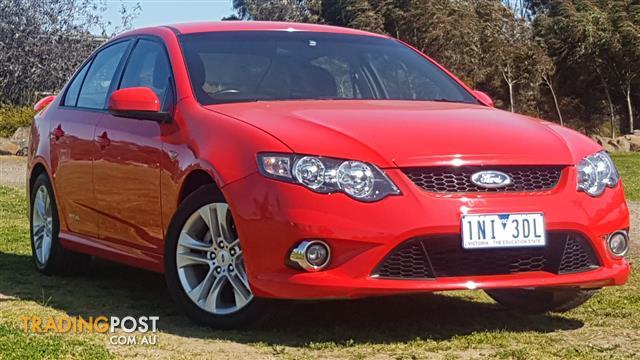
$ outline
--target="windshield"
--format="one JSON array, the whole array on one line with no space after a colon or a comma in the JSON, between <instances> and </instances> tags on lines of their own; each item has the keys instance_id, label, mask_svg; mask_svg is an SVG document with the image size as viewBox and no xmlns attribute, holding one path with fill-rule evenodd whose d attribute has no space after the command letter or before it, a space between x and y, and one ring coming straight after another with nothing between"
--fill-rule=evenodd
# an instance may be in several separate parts
<instances>
[{"instance_id":1,"label":"windshield","mask_svg":"<svg viewBox=\"0 0 640 360\"><path fill-rule=\"evenodd\" d=\"M476 103L475 99L464 89L435 65L411 49L394 40L380 37L311 32L240 31L236 32L216 32L181 35L180 38L195 95L200 103L205 105L234 102L284 100L360 99L422 100Z\"/></svg>"}]
</instances>

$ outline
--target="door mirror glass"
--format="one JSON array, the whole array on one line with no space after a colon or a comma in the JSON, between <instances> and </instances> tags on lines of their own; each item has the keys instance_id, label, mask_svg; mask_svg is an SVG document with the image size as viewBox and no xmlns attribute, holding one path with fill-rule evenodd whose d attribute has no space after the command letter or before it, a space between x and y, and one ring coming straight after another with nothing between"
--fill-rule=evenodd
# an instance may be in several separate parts
<instances>
[{"instance_id":1,"label":"door mirror glass","mask_svg":"<svg viewBox=\"0 0 640 360\"><path fill-rule=\"evenodd\" d=\"M494 103L491 97L485 93L481 91L477 90L473 90L473 95L484 104L490 107L494 107Z\"/></svg>"},{"instance_id":2,"label":"door mirror glass","mask_svg":"<svg viewBox=\"0 0 640 360\"><path fill-rule=\"evenodd\" d=\"M168 114L160 112L161 108L161 103L154 91L146 87L132 87L117 90L113 92L109 100L108 107L109 112L116 116L148 120L163 121L168 120Z\"/></svg>"}]
</instances>

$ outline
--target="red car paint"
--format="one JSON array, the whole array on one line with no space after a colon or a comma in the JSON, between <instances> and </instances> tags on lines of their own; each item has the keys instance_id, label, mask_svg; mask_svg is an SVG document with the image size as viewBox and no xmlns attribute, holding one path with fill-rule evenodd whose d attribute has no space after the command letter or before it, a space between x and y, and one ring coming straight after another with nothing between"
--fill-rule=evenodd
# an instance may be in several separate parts
<instances>
[{"instance_id":1,"label":"red car paint","mask_svg":"<svg viewBox=\"0 0 640 360\"><path fill-rule=\"evenodd\" d=\"M629 228L629 215L621 183L595 198L576 190L576 163L602 148L581 134L554 124L494 109L488 97L475 93L479 105L430 102L366 100L340 101L277 101L201 106L195 99L177 35L217 31L303 31L382 36L348 29L314 25L259 22L224 22L179 25L141 29L122 34L111 41L143 36L159 39L165 46L172 66L176 104L171 121L164 122L117 117L106 111L85 111L61 106L60 97L49 104L40 103L32 131L28 174L43 170L50 175L58 204L62 243L66 248L149 270L163 272L163 238L193 174L207 174L218 185L230 205L242 243L251 288L256 296L294 299L345 298L387 294L477 288L564 286L591 288L623 284L629 276L629 266L625 259L612 257L605 247L604 236L617 230ZM500 275L445 277L434 280L401 280L377 279L371 276L372 269L397 245L413 237L434 234L459 234L462 213L544 212L547 230L575 231L587 237L601 265L597 270L560 275L537 271ZM327 195L315 193L303 187L262 177L257 170L256 155L262 152L309 154L366 161L382 168L403 194L372 203L358 202L341 193ZM557 187L542 193L472 193L440 194L424 192L409 180L400 168L471 165L526 165L566 165ZM332 259L328 269L310 274L287 266L285 260L290 250L303 239L322 239L331 245ZM127 107L115 93L111 100L112 107ZM149 110L156 109L150 96Z\"/></svg>"}]
</instances>

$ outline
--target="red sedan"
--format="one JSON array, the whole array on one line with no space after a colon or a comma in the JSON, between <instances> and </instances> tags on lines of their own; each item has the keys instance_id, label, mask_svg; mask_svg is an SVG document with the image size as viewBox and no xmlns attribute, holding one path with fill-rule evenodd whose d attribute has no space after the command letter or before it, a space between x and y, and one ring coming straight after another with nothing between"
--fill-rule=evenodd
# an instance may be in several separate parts
<instances>
[{"instance_id":1,"label":"red sedan","mask_svg":"<svg viewBox=\"0 0 640 360\"><path fill-rule=\"evenodd\" d=\"M563 311L579 306L601 287L624 284L630 272L627 261L629 214L617 170L608 155L588 137L555 124L495 109L489 96L470 89L427 56L393 38L349 29L315 25L259 22L223 22L154 27L127 32L102 45L80 68L60 94L39 101L32 132L28 178L33 256L37 269L46 274L71 274L84 270L92 255L165 274L174 301L195 321L223 328L245 325L269 312L269 299L329 299L481 288L504 306L530 312Z\"/></svg>"}]
</instances>

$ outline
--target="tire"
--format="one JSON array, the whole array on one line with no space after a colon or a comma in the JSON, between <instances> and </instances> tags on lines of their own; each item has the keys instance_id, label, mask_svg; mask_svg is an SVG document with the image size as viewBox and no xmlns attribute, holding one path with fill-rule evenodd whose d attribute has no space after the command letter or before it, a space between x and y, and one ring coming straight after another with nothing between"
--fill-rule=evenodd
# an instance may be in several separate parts
<instances>
[{"instance_id":1,"label":"tire","mask_svg":"<svg viewBox=\"0 0 640 360\"><path fill-rule=\"evenodd\" d=\"M520 312L530 314L540 314L548 312L565 312L573 309L581 305L591 298L600 289L497 289L495 290L486 290L485 292L495 301L505 307Z\"/></svg>"},{"instance_id":2,"label":"tire","mask_svg":"<svg viewBox=\"0 0 640 360\"><path fill-rule=\"evenodd\" d=\"M40 272L47 275L77 275L85 273L92 257L65 249L59 242L59 222L57 205L50 181L46 174L42 173L36 179L30 195L30 233L32 256L36 269Z\"/></svg>"},{"instance_id":3,"label":"tire","mask_svg":"<svg viewBox=\"0 0 640 360\"><path fill-rule=\"evenodd\" d=\"M266 300L254 297L246 275L239 241L231 213L226 202L213 185L204 185L183 200L172 219L165 241L164 263L165 275L168 290L173 300L192 321L219 329L241 328L256 324L268 314ZM217 242L213 241L212 233L216 234ZM217 221L219 216L224 221ZM180 258L180 268L177 266Z\"/></svg>"}]
</instances>

